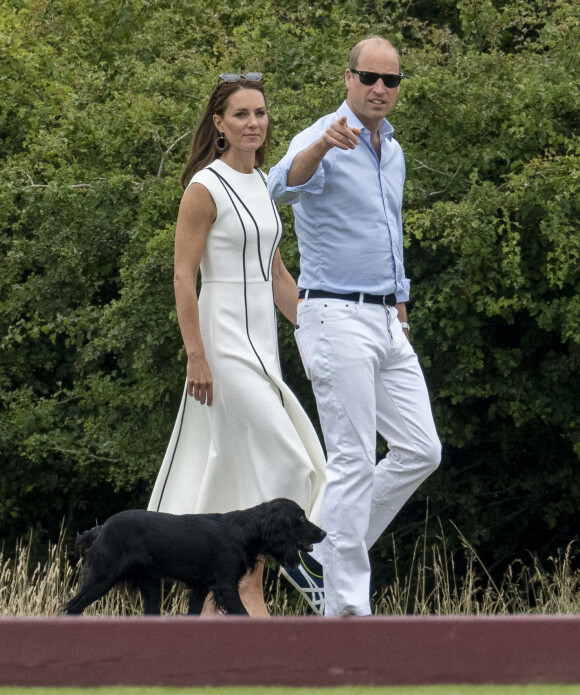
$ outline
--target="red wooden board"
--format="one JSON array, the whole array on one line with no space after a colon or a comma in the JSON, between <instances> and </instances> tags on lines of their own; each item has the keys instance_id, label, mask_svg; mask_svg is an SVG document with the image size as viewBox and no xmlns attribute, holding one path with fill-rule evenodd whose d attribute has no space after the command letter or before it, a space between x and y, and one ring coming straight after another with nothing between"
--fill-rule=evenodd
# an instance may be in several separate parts
<instances>
[{"instance_id":1,"label":"red wooden board","mask_svg":"<svg viewBox=\"0 0 580 695\"><path fill-rule=\"evenodd\" d=\"M57 686L156 685L179 686L255 685L322 686L357 685L580 683L580 616L442 617L414 617L410 616L334 619L314 617L258 619L240 618L203 619L186 617L158 618L0 618L0 686Z\"/></svg>"}]
</instances>

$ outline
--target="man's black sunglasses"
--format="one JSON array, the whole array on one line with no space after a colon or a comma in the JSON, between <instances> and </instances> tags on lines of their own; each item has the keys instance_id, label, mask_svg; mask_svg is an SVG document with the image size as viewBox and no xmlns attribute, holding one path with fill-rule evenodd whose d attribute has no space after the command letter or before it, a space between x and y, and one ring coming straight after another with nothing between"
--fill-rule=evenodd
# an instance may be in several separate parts
<instances>
[{"instance_id":1,"label":"man's black sunglasses","mask_svg":"<svg viewBox=\"0 0 580 695\"><path fill-rule=\"evenodd\" d=\"M373 72L361 71L351 68L349 68L352 73L358 74L361 84L368 86L374 85L380 77L382 80L385 87L390 88L398 87L403 77L403 73L395 74L381 74Z\"/></svg>"}]
</instances>

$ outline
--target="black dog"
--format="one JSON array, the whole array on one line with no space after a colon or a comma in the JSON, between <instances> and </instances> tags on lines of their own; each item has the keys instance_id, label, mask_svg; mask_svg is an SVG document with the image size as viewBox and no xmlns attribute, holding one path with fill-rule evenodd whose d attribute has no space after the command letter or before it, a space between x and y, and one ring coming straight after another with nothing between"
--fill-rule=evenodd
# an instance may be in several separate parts
<instances>
[{"instance_id":1,"label":"black dog","mask_svg":"<svg viewBox=\"0 0 580 695\"><path fill-rule=\"evenodd\" d=\"M67 614L80 614L89 605L104 595L117 583L128 582L141 591L146 614L159 614L161 601L161 578L183 581L189 590L188 614L199 614L208 593L212 592L217 607L231 614L248 614L239 596L238 584L246 572L255 568L259 555L270 556L281 565L294 566L299 563L299 550L312 551L312 544L323 540L327 533L308 520L299 505L284 497L244 510L221 514L176 515L140 510L129 510L114 515L103 524L83 533L78 537L76 547L83 557L82 580L80 590L66 605Z\"/></svg>"}]
</instances>

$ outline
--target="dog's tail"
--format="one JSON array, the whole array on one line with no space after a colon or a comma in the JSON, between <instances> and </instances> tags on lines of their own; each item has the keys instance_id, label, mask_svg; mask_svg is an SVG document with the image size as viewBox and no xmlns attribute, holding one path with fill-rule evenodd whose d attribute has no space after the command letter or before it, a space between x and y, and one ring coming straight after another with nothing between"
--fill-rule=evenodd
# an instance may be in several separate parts
<instances>
[{"instance_id":1,"label":"dog's tail","mask_svg":"<svg viewBox=\"0 0 580 695\"><path fill-rule=\"evenodd\" d=\"M75 544L75 549L82 559L84 560L86 553L98 536L103 526L96 526L87 531L83 532L82 534L78 535Z\"/></svg>"}]
</instances>

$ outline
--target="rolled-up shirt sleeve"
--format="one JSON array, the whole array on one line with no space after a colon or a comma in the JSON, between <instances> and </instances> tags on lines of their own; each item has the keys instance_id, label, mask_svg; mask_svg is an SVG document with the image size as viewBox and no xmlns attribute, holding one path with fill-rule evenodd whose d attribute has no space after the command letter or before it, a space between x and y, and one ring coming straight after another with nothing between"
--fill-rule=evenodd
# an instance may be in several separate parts
<instances>
[{"instance_id":1,"label":"rolled-up shirt sleeve","mask_svg":"<svg viewBox=\"0 0 580 695\"><path fill-rule=\"evenodd\" d=\"M395 294L397 303L405 303L409 301L410 295L410 287L411 283L408 278L404 278L397 282L397 290Z\"/></svg>"}]
</instances>

